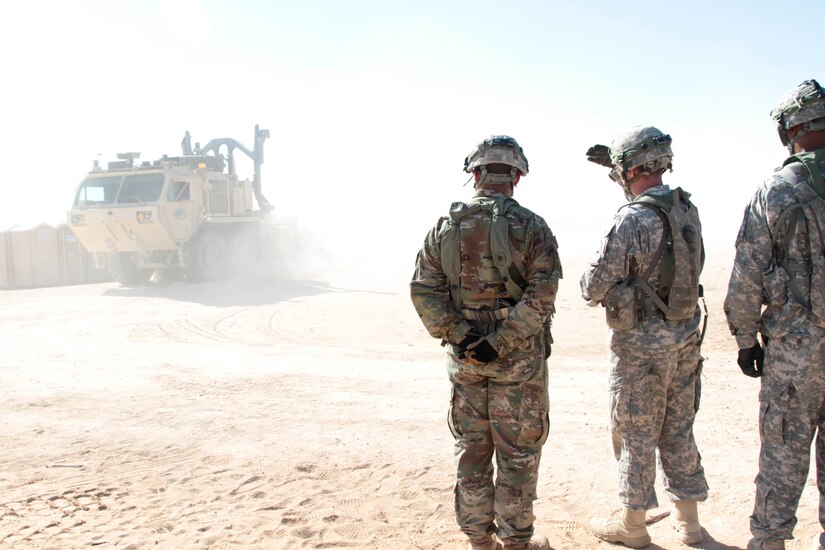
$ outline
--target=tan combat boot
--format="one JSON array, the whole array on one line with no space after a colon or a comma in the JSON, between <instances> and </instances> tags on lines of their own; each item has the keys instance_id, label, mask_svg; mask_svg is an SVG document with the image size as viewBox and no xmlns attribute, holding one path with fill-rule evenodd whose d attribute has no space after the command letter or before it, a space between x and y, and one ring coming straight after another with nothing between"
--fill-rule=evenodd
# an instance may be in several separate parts
<instances>
[{"instance_id":1,"label":"tan combat boot","mask_svg":"<svg viewBox=\"0 0 825 550\"><path fill-rule=\"evenodd\" d=\"M641 548L647 546L651 543L651 539L647 531L645 523L646 512L631 510L624 508L620 518L596 519L590 522L590 528L596 537L611 543L620 543L631 548Z\"/></svg>"},{"instance_id":2,"label":"tan combat boot","mask_svg":"<svg viewBox=\"0 0 825 550\"><path fill-rule=\"evenodd\" d=\"M504 550L551 550L550 544L546 536L539 534L534 534L529 542L525 544L519 544L505 543Z\"/></svg>"},{"instance_id":3,"label":"tan combat boot","mask_svg":"<svg viewBox=\"0 0 825 550\"><path fill-rule=\"evenodd\" d=\"M468 550L502 550L502 546L500 542L496 540L493 536L490 536L485 542L477 543L470 542L468 546Z\"/></svg>"},{"instance_id":4,"label":"tan combat boot","mask_svg":"<svg viewBox=\"0 0 825 550\"><path fill-rule=\"evenodd\" d=\"M672 527L678 532L678 538L681 543L689 545L698 543L702 541L702 536L701 527L698 520L698 512L697 501L678 501L674 503L674 509L671 515L671 521Z\"/></svg>"}]
</instances>

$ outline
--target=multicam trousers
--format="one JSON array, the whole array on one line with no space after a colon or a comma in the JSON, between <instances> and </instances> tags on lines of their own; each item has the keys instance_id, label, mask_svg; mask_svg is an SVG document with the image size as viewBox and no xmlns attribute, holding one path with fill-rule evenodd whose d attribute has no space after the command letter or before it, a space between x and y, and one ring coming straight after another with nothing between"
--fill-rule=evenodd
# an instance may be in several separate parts
<instances>
[{"instance_id":1,"label":"multicam trousers","mask_svg":"<svg viewBox=\"0 0 825 550\"><path fill-rule=\"evenodd\" d=\"M460 366L451 358L452 397L448 421L456 442L457 481L455 488L455 509L458 525L471 541L482 541L492 533L497 533L499 538L512 544L527 543L532 536L535 517L533 511L542 446L548 435L548 413L547 368L542 345L536 340L509 354L503 359L481 367ZM495 454L495 481L493 460Z\"/></svg>"}]
</instances>

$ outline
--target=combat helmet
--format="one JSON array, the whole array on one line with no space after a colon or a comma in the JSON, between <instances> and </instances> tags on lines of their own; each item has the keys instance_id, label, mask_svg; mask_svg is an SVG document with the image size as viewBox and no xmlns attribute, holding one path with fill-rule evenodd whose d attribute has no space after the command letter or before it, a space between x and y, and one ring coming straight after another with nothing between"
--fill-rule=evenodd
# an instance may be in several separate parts
<instances>
[{"instance_id":1,"label":"combat helmet","mask_svg":"<svg viewBox=\"0 0 825 550\"><path fill-rule=\"evenodd\" d=\"M493 182L503 183L512 181L519 172L525 176L529 170L529 164L522 148L514 138L506 135L494 135L480 143L476 147L464 160L464 171L471 174L476 168L480 170L482 178L480 183ZM485 167L490 164L503 164L511 167L511 173L508 175L488 174Z\"/></svg>"},{"instance_id":2,"label":"combat helmet","mask_svg":"<svg viewBox=\"0 0 825 550\"><path fill-rule=\"evenodd\" d=\"M803 82L784 94L780 99L778 105L772 110L771 115L775 123L781 142L789 149L790 153L794 154L793 145L810 131L825 130L825 91L816 80L811 79ZM797 126L802 126L793 138L789 137L787 130Z\"/></svg>"},{"instance_id":3,"label":"combat helmet","mask_svg":"<svg viewBox=\"0 0 825 550\"><path fill-rule=\"evenodd\" d=\"M614 169L610 174L611 178L625 187L629 185L627 178L627 172L633 168L642 167L642 174L650 174L659 171L672 170L672 161L673 153L671 147L672 138L669 134L665 134L653 126L638 126L617 137L612 143L609 152Z\"/></svg>"}]
</instances>

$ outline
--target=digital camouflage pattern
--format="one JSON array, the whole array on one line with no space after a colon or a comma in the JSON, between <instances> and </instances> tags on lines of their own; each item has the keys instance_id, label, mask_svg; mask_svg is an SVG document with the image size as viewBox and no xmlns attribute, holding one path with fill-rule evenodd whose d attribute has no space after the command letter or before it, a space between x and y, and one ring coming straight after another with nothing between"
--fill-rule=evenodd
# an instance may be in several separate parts
<instances>
[{"instance_id":1,"label":"digital camouflage pattern","mask_svg":"<svg viewBox=\"0 0 825 550\"><path fill-rule=\"evenodd\" d=\"M685 320L694 317L700 294L700 286L699 281L704 261L704 249L701 240L701 223L697 209L690 200L690 194L685 192L680 188L673 190L669 201L664 201L651 194L643 194L634 201L652 205L663 220L667 220L665 241L659 267L661 275L659 294L643 280L644 274L633 284L639 285L664 313L667 320ZM667 303L662 302L663 297L667 299Z\"/></svg>"},{"instance_id":2,"label":"digital camouflage pattern","mask_svg":"<svg viewBox=\"0 0 825 550\"><path fill-rule=\"evenodd\" d=\"M777 106L772 110L771 114L781 141L788 148L790 153L794 154L793 145L806 134L813 129L821 130L825 128L825 91L815 79L807 80L785 93L780 99ZM789 135L787 130L798 125L800 129L792 139Z\"/></svg>"},{"instance_id":3,"label":"digital camouflage pattern","mask_svg":"<svg viewBox=\"0 0 825 550\"><path fill-rule=\"evenodd\" d=\"M790 162L761 184L746 210L736 241L736 254L724 307L730 329L740 349L755 346L757 332L769 336L760 391L760 467L756 482L756 499L750 527L757 544L761 540L789 539L796 521L795 512L809 470L810 446L816 429L816 455L820 496L820 522L825 526L825 445L823 441L823 406L825 367L825 319L814 314L814 306L825 303L825 284L822 280L822 247L811 245L825 239L825 209L810 185L811 175L802 162ZM809 202L808 211L796 216L787 214L801 201Z\"/></svg>"},{"instance_id":4,"label":"digital camouflage pattern","mask_svg":"<svg viewBox=\"0 0 825 550\"><path fill-rule=\"evenodd\" d=\"M513 253L524 267L525 288L522 298L515 303L493 261L490 240L491 215L485 210L462 217L460 224L460 281L450 281L442 261L442 239L449 226L449 216L442 217L428 234L416 261L416 268L411 283L411 299L424 325L432 336L448 342L447 371L453 386L448 421L456 442L457 483L455 489L456 518L461 529L474 542L483 542L494 532L513 549L527 543L533 534L533 509L541 450L548 433L547 349L543 330L544 324L553 311L559 279L562 275L556 240L544 220L510 198L505 211ZM456 346L471 330L486 337L500 355L498 359L486 365L459 359ZM466 319L460 309L480 311L507 311L504 319ZM502 194L481 188L475 196L501 200ZM456 308L452 295L458 291L460 308ZM493 454L497 471L494 484Z\"/></svg>"},{"instance_id":5,"label":"digital camouflage pattern","mask_svg":"<svg viewBox=\"0 0 825 550\"><path fill-rule=\"evenodd\" d=\"M821 220L825 209L810 184L810 174L801 162L791 162L778 171L761 185L747 207L736 241L736 254L725 303L725 311L731 332L736 338L738 348L743 349L757 345L756 336L759 332L778 339L789 333L804 332L811 323L825 327L825 319L816 318L811 310L812 303L825 303L825 284L811 285L811 264L821 261L821 250L814 253L818 258L813 258L810 243L823 238L810 234L806 215L792 216L792 207L801 203L800 198L816 210L812 216ZM774 247L774 241L784 244L780 252L788 256L784 262L780 262ZM788 240L791 220L796 220ZM825 171L825 162L819 166ZM820 224L820 229L825 229L825 224Z\"/></svg>"},{"instance_id":6,"label":"digital camouflage pattern","mask_svg":"<svg viewBox=\"0 0 825 550\"><path fill-rule=\"evenodd\" d=\"M671 138L660 130L651 126L639 126L615 138L611 144L609 152L612 163L624 174L628 170L662 159L660 168L672 168L672 161L673 153L671 147Z\"/></svg>"},{"instance_id":7,"label":"digital camouflage pattern","mask_svg":"<svg viewBox=\"0 0 825 550\"><path fill-rule=\"evenodd\" d=\"M659 452L665 488L670 499L704 501L707 497L707 485L693 433L693 425L700 398L701 359L698 332L701 316L698 304L694 316L688 320L668 321L657 307L645 296L639 293L636 306L639 321L627 330L610 330L610 375L609 396L611 433L616 457L619 463L620 498L624 506L632 510L647 510L659 505L654 489L657 447ZM603 304L611 291L626 281L632 272L645 273L653 260L664 230L664 223L652 208L639 204L631 204L620 209L598 255L581 279L582 297L592 306ZM664 185L646 190L642 195L669 197L671 189ZM658 265L652 269L648 282L657 290L662 267Z\"/></svg>"},{"instance_id":8,"label":"digital camouflage pattern","mask_svg":"<svg viewBox=\"0 0 825 550\"><path fill-rule=\"evenodd\" d=\"M811 441L815 441L816 478L820 493L819 520L825 530L825 512L823 492L825 485L825 392L825 330L812 324L805 333L792 333L778 339L770 339L767 347L760 399L759 426L761 443L754 510L750 520L751 533L757 541L790 539L797 520L795 513L809 473ZM825 544L822 536L820 542Z\"/></svg>"}]
</instances>

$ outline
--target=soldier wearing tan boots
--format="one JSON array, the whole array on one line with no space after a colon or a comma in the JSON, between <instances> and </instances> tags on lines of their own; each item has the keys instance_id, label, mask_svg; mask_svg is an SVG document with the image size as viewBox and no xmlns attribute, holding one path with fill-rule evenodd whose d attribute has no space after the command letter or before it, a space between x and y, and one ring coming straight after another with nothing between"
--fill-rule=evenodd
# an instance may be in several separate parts
<instances>
[{"instance_id":1,"label":"soldier wearing tan boots","mask_svg":"<svg viewBox=\"0 0 825 550\"><path fill-rule=\"evenodd\" d=\"M681 543L692 544L702 541L697 504L707 498L707 484L692 429L699 404L701 321L699 276L705 259L698 213L687 192L663 185L662 174L672 168L671 138L654 127L636 127L614 140L610 148L599 144L588 150L588 160L611 168L611 179L620 184L630 202L619 210L597 256L581 279L582 296L591 306L604 305L610 333L610 380L609 395L612 442L619 468L619 495L623 510L618 517L591 521L592 534L603 540L637 549L652 543L646 528L646 510L659 506L654 488L657 450L668 497L673 503L672 522Z\"/></svg>"}]
</instances>

